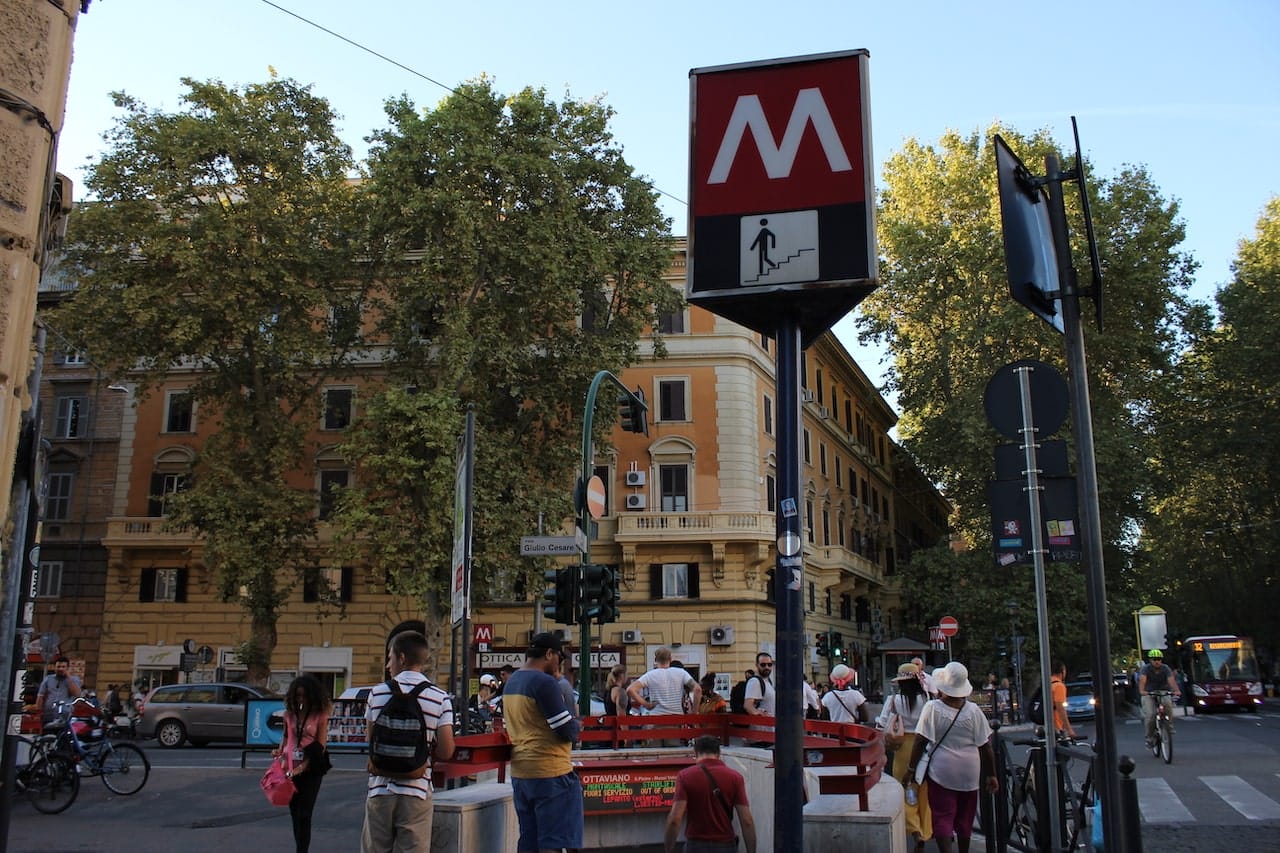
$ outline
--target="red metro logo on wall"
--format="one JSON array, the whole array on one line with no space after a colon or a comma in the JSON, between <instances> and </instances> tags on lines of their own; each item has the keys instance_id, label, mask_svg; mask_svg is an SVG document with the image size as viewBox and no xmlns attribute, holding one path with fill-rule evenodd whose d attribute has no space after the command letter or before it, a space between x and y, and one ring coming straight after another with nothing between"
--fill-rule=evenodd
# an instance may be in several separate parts
<instances>
[{"instance_id":1,"label":"red metro logo on wall","mask_svg":"<svg viewBox=\"0 0 1280 853\"><path fill-rule=\"evenodd\" d=\"M689 263L688 298L714 312L761 332L772 332L780 309L798 317L809 340L829 327L875 287L875 248L871 209L875 194L871 181L866 51L852 51L691 71L691 103Z\"/></svg>"}]
</instances>

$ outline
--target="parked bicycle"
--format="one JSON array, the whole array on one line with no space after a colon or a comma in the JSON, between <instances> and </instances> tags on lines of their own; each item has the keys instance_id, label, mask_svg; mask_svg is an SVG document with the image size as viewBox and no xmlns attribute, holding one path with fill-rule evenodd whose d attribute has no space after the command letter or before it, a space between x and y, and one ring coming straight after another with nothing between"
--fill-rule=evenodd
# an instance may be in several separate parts
<instances>
[{"instance_id":1,"label":"parked bicycle","mask_svg":"<svg viewBox=\"0 0 1280 853\"><path fill-rule=\"evenodd\" d=\"M38 811L48 814L57 814L68 808L78 796L81 780L76 772L74 762L64 755L48 752L35 740L19 735L13 735L18 742L20 760L25 745L26 761L15 768L15 795L23 793Z\"/></svg>"},{"instance_id":2,"label":"parked bicycle","mask_svg":"<svg viewBox=\"0 0 1280 853\"><path fill-rule=\"evenodd\" d=\"M1006 797L1007 826L998 828L1010 848L1025 851L1051 850L1051 827L1042 817L1048 814L1048 792L1041 787L1040 780L1046 772L1046 744L1042 728L1033 737L1020 739L999 738L1001 758L1005 768L1005 777L1001 795ZM1090 847L1092 814L1095 797L1092 778L1093 756L1092 747L1085 742L1063 739L1056 746L1059 817L1059 836L1065 851L1085 850ZM1011 745L1029 746L1025 762L1021 764L1013 761L1009 751ZM1088 766L1083 781L1078 786L1072 776L1073 765L1078 759Z\"/></svg>"},{"instance_id":3,"label":"parked bicycle","mask_svg":"<svg viewBox=\"0 0 1280 853\"><path fill-rule=\"evenodd\" d=\"M1169 690L1149 690L1149 694L1152 698L1155 705L1154 739L1151 745L1151 749L1153 756L1162 758L1166 764L1171 764L1173 756L1173 724L1163 699L1172 695Z\"/></svg>"},{"instance_id":4,"label":"parked bicycle","mask_svg":"<svg viewBox=\"0 0 1280 853\"><path fill-rule=\"evenodd\" d=\"M45 752L68 757L77 766L81 774L101 777L104 784L109 790L122 795L132 795L141 789L149 778L150 764L144 752L133 743L114 743L108 735L109 724L95 703L78 698L60 720L62 724L56 734L43 736L52 739L52 744Z\"/></svg>"}]
</instances>

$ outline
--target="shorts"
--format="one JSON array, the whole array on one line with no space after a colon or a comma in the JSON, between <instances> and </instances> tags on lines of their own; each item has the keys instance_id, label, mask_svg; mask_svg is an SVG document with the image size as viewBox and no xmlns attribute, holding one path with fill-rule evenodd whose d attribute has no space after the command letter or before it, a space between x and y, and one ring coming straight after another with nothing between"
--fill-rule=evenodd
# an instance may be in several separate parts
<instances>
[{"instance_id":1,"label":"shorts","mask_svg":"<svg viewBox=\"0 0 1280 853\"><path fill-rule=\"evenodd\" d=\"M969 838L973 832L973 826L978 804L978 790L966 791L956 791L944 787L930 778L927 788L929 808L932 814L933 838L950 838L954 835L960 838Z\"/></svg>"},{"instance_id":2,"label":"shorts","mask_svg":"<svg viewBox=\"0 0 1280 853\"><path fill-rule=\"evenodd\" d=\"M546 849L579 848L583 846L584 809L582 787L576 771L561 776L548 778L512 778L513 798L519 829L518 851L536 851Z\"/></svg>"}]
</instances>

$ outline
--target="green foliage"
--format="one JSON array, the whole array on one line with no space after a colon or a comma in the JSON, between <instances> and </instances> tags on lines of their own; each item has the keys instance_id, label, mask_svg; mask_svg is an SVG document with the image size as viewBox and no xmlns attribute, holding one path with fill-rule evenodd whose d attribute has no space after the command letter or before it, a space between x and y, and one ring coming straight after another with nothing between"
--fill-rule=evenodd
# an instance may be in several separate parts
<instances>
[{"instance_id":1,"label":"green foliage","mask_svg":"<svg viewBox=\"0 0 1280 853\"><path fill-rule=\"evenodd\" d=\"M344 451L361 469L337 517L345 547L388 574L395 589L444 604L452 546L455 448L467 404L474 407L476 422L473 591L480 600L522 598L525 582L541 568L517 557L519 537L536 532L540 517L553 526L571 514L572 487L579 463L583 395L597 369L620 370L638 359L641 331L681 305L681 295L662 279L671 254L654 192L627 165L607 129L611 111L595 101L553 101L532 88L505 97L483 79L465 84L433 109L420 111L404 97L386 104L391 127L374 135L367 185L375 231L383 242L378 336L395 348L383 395L371 394L368 410L351 431ZM602 437L614 412L596 420Z\"/></svg>"},{"instance_id":2,"label":"green foliage","mask_svg":"<svg viewBox=\"0 0 1280 853\"><path fill-rule=\"evenodd\" d=\"M906 594L913 601L921 586L950 589L960 577L981 577L959 618L970 621L984 612L1002 612L1009 582L992 584L990 514L984 487L994 473L994 447L1005 440L989 426L982 404L986 384L1001 366L1025 357L1050 363L1066 376L1062 338L1009 297L991 136L998 132L1033 170L1041 173L1045 155L1059 154L1046 132L1027 137L997 125L983 134L945 133L936 148L911 140L885 164L877 216L881 257L881 287L863 303L862 337L887 343L892 360L888 383L903 411L897 428L902 442L955 505L954 528L975 551L973 558L938 553ZM1162 379L1173 366L1188 309L1183 295L1195 265L1176 249L1184 234L1175 203L1164 201L1144 171L1131 168L1108 180L1090 175L1091 200L1106 286L1107 334L1086 326L1102 525L1108 581L1113 595L1125 593L1135 532L1143 519L1151 480L1147 447L1151 412L1164 393ZM1049 592L1062 612L1054 619L1065 649L1077 647L1084 622L1083 589L1069 570L1052 567ZM1090 283L1074 184L1065 191L1082 284ZM936 618L941 614L921 612L921 618Z\"/></svg>"},{"instance_id":3,"label":"green foliage","mask_svg":"<svg viewBox=\"0 0 1280 853\"><path fill-rule=\"evenodd\" d=\"M1280 600L1276 571L1280 555L1280 485L1275 471L1280 470L1280 370L1274 354L1275 329L1280 328L1280 199L1272 199L1259 218L1255 237L1241 242L1232 281L1217 291L1218 323L1204 323L1172 376L1173 393L1155 413L1155 453L1159 486L1152 519L1144 531L1142 575L1149 600L1169 610L1169 625L1180 633L1227 632L1249 635L1273 650L1280 642L1275 616Z\"/></svg>"},{"instance_id":4,"label":"green foliage","mask_svg":"<svg viewBox=\"0 0 1280 853\"><path fill-rule=\"evenodd\" d=\"M237 89L188 79L182 112L152 111L122 93L114 97L124 114L105 138L106 150L85 181L96 200L80 207L72 222L69 262L78 275L78 290L49 321L111 374L136 380L144 396L178 369L191 376L190 392L203 424L216 424L216 435L202 448L191 487L167 503L171 524L203 536L205 562L215 570L223 598L241 601L252 618L252 639L261 656L248 675L257 682L266 678L280 608L301 571L311 564L309 545L314 537L315 494L289 485L289 473L308 467L301 424L316 423L323 383L348 374L361 351L359 337L346 333L337 346L329 317L364 301L373 269L355 261L365 255L360 198L348 176L353 167L349 149L337 137L329 104L293 81L274 80Z\"/></svg>"}]
</instances>

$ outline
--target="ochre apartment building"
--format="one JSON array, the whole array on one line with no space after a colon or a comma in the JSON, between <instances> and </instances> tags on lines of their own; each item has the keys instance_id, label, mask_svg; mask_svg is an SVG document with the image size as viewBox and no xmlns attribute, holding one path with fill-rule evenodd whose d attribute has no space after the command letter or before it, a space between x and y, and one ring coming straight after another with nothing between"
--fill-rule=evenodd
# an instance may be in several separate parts
<instances>
[{"instance_id":1,"label":"ochre apartment building","mask_svg":"<svg viewBox=\"0 0 1280 853\"><path fill-rule=\"evenodd\" d=\"M641 387L650 403L648 436L616 430L593 462L607 489L606 508L591 546L592 561L617 566L623 580L619 622L594 628L593 681L599 687L614 662L642 673L661 644L697 674L715 671L725 692L775 639L771 585L775 554L775 348L770 340L701 309L689 307L663 320L667 358L646 357L619 377L629 388ZM207 427L182 391L190 377L176 371L165 388L138 401L126 383L108 384L87 354L59 350L47 366L41 392L50 447L50 492L43 525L36 635L56 636L61 650L83 667L89 686L243 678L235 651L249 636L249 616L238 604L220 602L213 572L203 565L199 539L163 529L163 497L186 476ZM812 637L827 630L841 633L846 660L872 690L882 681L875 645L906 630L895 573L915 548L936 544L945 535L948 505L888 435L897 417L838 340L827 332L805 352L803 367L803 509L805 528L806 673L824 682L830 661L817 658ZM423 616L415 602L389 594L381 580L357 566L329 569L298 587L280 618L271 682L278 689L301 670L318 674L336 691L381 680L388 633ZM488 647L473 658L475 674L520 662L531 629L562 630L576 643L576 630L541 618L539 588L525 600L478 604L472 619ZM335 387L326 410L339 416L316 427L336 444L344 424L359 416L359 394ZM316 488L350 475L343 459L322 455L296 481ZM321 610L313 592L320 581L339 591L346 615ZM684 288L683 241L675 243L669 283ZM440 650L441 668L448 668L450 649Z\"/></svg>"}]
</instances>

